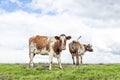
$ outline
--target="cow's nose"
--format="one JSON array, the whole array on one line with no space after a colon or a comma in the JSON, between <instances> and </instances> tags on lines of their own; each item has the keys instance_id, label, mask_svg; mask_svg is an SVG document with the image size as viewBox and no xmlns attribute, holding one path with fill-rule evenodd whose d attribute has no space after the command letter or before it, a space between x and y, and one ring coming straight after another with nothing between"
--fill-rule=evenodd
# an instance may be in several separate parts
<instances>
[{"instance_id":1,"label":"cow's nose","mask_svg":"<svg viewBox=\"0 0 120 80\"><path fill-rule=\"evenodd\" d=\"M92 49L91 51L93 52L95 50Z\"/></svg>"}]
</instances>

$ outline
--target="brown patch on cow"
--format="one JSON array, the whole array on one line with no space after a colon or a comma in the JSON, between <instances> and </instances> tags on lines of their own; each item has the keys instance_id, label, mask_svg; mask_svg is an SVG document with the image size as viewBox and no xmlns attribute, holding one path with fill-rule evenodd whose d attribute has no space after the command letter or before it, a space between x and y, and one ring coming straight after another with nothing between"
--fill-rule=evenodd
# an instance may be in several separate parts
<instances>
[{"instance_id":1,"label":"brown patch on cow","mask_svg":"<svg viewBox=\"0 0 120 80\"><path fill-rule=\"evenodd\" d=\"M49 39L45 36L42 36L38 35L34 37L31 37L29 40L29 45L31 42L36 43L36 48L39 50L43 49L41 48L46 48L46 50L50 51L49 47L50 41L47 40Z\"/></svg>"},{"instance_id":2,"label":"brown patch on cow","mask_svg":"<svg viewBox=\"0 0 120 80\"><path fill-rule=\"evenodd\" d=\"M62 50L61 48L61 44L62 44L60 40L58 40L54 43L53 48L53 49L58 56Z\"/></svg>"},{"instance_id":3,"label":"brown patch on cow","mask_svg":"<svg viewBox=\"0 0 120 80\"><path fill-rule=\"evenodd\" d=\"M29 38L29 44L30 46L31 42L34 42L34 37L30 37L32 38Z\"/></svg>"},{"instance_id":4,"label":"brown patch on cow","mask_svg":"<svg viewBox=\"0 0 120 80\"><path fill-rule=\"evenodd\" d=\"M61 34L60 36L67 36L65 34Z\"/></svg>"}]
</instances>

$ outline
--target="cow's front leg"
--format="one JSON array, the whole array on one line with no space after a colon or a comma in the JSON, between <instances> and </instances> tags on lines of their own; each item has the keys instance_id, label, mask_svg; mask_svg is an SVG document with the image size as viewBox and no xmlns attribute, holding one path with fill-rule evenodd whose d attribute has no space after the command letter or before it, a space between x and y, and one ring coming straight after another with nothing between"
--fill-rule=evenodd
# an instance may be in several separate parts
<instances>
[{"instance_id":1,"label":"cow's front leg","mask_svg":"<svg viewBox=\"0 0 120 80\"><path fill-rule=\"evenodd\" d=\"M52 69L52 65L53 61L52 63L53 57L53 53L49 53L49 69L50 71Z\"/></svg>"},{"instance_id":2,"label":"cow's front leg","mask_svg":"<svg viewBox=\"0 0 120 80\"><path fill-rule=\"evenodd\" d=\"M63 68L61 64L61 59L60 54L57 58L59 67L60 69L64 69Z\"/></svg>"}]
</instances>

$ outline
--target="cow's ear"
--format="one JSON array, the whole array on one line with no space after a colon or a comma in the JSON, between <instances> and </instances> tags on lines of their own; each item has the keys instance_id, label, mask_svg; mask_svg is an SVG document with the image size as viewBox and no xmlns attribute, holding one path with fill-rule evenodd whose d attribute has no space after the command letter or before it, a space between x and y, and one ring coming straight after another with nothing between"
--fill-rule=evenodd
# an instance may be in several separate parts
<instances>
[{"instance_id":1,"label":"cow's ear","mask_svg":"<svg viewBox=\"0 0 120 80\"><path fill-rule=\"evenodd\" d=\"M61 38L59 36L55 36L55 39L59 40Z\"/></svg>"},{"instance_id":2,"label":"cow's ear","mask_svg":"<svg viewBox=\"0 0 120 80\"><path fill-rule=\"evenodd\" d=\"M82 45L86 46L88 45L84 44Z\"/></svg>"},{"instance_id":3,"label":"cow's ear","mask_svg":"<svg viewBox=\"0 0 120 80\"><path fill-rule=\"evenodd\" d=\"M69 40L71 39L71 36L67 36L66 39Z\"/></svg>"},{"instance_id":4,"label":"cow's ear","mask_svg":"<svg viewBox=\"0 0 120 80\"><path fill-rule=\"evenodd\" d=\"M93 46L91 44L87 44L91 47Z\"/></svg>"}]
</instances>

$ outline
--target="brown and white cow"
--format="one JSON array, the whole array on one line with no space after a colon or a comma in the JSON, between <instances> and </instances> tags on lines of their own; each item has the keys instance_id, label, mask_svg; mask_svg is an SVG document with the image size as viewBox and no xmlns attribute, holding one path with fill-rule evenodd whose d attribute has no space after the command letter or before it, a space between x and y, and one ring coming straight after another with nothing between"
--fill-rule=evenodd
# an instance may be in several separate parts
<instances>
[{"instance_id":1,"label":"brown and white cow","mask_svg":"<svg viewBox=\"0 0 120 80\"><path fill-rule=\"evenodd\" d=\"M65 50L66 48L66 40L72 39L71 38L71 36L67 36L64 34L59 35L61 36L55 36L50 38L46 36L44 36L36 35L35 37L31 37L29 40L29 55L30 59L29 66L32 67L33 67L33 59L36 54L47 55L49 55L49 59L50 65L49 66L49 70L51 70L52 66L52 61L53 57L56 57L57 58L60 69L64 69L63 68L61 64L61 54L62 50Z\"/></svg>"},{"instance_id":2,"label":"brown and white cow","mask_svg":"<svg viewBox=\"0 0 120 80\"><path fill-rule=\"evenodd\" d=\"M73 61L73 65L74 63L75 65L74 56L76 56L76 65L80 64L79 63L79 55L81 59L80 61L82 65L82 57L86 51L93 52L92 45L89 44L85 45L87 44L82 44L79 42L77 41L79 40L75 41L76 40L72 41L73 42L69 43L69 50L72 56ZM79 36L79 38L80 38L80 37Z\"/></svg>"}]
</instances>

